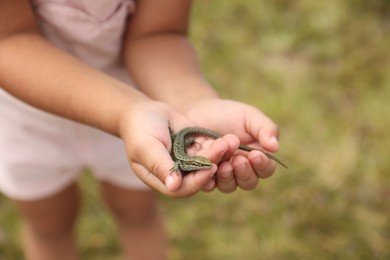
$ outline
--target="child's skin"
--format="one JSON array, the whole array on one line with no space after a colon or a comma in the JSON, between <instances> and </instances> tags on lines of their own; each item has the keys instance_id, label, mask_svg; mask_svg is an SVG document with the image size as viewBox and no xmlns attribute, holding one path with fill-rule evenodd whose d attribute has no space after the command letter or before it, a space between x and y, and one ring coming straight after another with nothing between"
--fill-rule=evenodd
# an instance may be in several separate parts
<instances>
[{"instance_id":1,"label":"child's skin","mask_svg":"<svg viewBox=\"0 0 390 260\"><path fill-rule=\"evenodd\" d=\"M137 11L129 20L123 48L123 61L139 90L133 88L87 65L54 46L39 34L28 0L1 0L0 5L0 86L15 97L31 105L54 114L93 126L122 138L125 143L130 165L140 179L153 189L170 197L188 197L199 191L210 191L216 188L225 193L233 192L237 187L248 190L255 189L259 178L269 177L275 171L275 163L259 151L244 153L236 151L240 142L261 147L271 152L278 151L278 127L256 108L241 103L220 99L202 75L193 49L187 38L188 24L191 2L181 0L137 0ZM77 251L73 234L73 224L78 212L79 193L75 183L65 190L51 197L37 201L14 200L25 220L24 238L26 255L31 259L77 259ZM164 258L167 249L162 221L158 212L153 192L128 190L103 182L101 186L104 199L118 222L121 241L125 254L136 259L155 259ZM175 131L187 126L202 126L227 134L218 140L204 140L198 153L208 158L216 165L211 169L194 172L184 178L180 175L170 173L173 162L169 154L171 143L168 128L168 121ZM54 214L59 209L65 214Z\"/></svg>"}]
</instances>

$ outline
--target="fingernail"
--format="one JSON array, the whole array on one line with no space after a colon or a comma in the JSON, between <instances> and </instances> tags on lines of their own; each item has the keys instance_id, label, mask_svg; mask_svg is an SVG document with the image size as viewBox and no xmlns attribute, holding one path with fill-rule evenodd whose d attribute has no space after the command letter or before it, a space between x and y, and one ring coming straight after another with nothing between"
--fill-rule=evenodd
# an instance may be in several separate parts
<instances>
[{"instance_id":1,"label":"fingernail","mask_svg":"<svg viewBox=\"0 0 390 260\"><path fill-rule=\"evenodd\" d=\"M277 145L278 141L277 138L275 136L271 136L270 140L272 144L273 143L276 143Z\"/></svg>"},{"instance_id":2,"label":"fingernail","mask_svg":"<svg viewBox=\"0 0 390 260\"><path fill-rule=\"evenodd\" d=\"M166 179L165 180L165 184L168 190L170 190L173 186L174 181L174 177L172 175L168 175Z\"/></svg>"}]
</instances>

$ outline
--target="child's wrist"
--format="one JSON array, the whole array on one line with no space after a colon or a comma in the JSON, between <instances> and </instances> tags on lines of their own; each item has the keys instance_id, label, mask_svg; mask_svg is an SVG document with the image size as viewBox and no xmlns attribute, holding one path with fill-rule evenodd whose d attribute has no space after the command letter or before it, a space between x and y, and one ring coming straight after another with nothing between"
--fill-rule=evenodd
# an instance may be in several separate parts
<instances>
[{"instance_id":1,"label":"child's wrist","mask_svg":"<svg viewBox=\"0 0 390 260\"><path fill-rule=\"evenodd\" d=\"M131 100L123 107L119 113L117 120L117 124L116 129L117 129L116 134L117 135L122 138L128 130L131 123L131 120L138 115L139 111L140 111L145 107L146 107L148 103L152 102L150 99L145 96L141 96L139 97Z\"/></svg>"},{"instance_id":2,"label":"child's wrist","mask_svg":"<svg viewBox=\"0 0 390 260\"><path fill-rule=\"evenodd\" d=\"M191 96L185 99L181 99L176 108L184 114L188 115L187 114L194 110L196 110L201 107L206 106L211 103L212 103L217 100L220 100L220 97L215 93L207 93L204 95L195 95L191 97Z\"/></svg>"}]
</instances>

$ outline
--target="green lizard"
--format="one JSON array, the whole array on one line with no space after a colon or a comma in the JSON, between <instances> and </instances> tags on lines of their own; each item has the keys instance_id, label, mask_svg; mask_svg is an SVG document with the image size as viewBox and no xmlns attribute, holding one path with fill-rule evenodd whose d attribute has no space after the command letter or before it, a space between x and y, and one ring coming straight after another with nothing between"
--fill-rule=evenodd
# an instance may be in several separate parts
<instances>
[{"instance_id":1,"label":"green lizard","mask_svg":"<svg viewBox=\"0 0 390 260\"><path fill-rule=\"evenodd\" d=\"M208 169L212 167L212 162L206 158L202 156L191 156L187 155L186 150L186 145L193 142L191 138L194 136L198 136L200 135L209 137L215 139L222 137L223 135L217 132L205 128L197 127L188 127L181 130L175 134L169 126L172 143L171 157L175 162L174 166L169 170L172 172L179 172L180 169L184 174L191 171L204 169ZM247 151L258 150L262 152L269 158L275 161L284 167L288 168L283 162L270 153L263 150L254 148L240 144L239 149Z\"/></svg>"}]
</instances>

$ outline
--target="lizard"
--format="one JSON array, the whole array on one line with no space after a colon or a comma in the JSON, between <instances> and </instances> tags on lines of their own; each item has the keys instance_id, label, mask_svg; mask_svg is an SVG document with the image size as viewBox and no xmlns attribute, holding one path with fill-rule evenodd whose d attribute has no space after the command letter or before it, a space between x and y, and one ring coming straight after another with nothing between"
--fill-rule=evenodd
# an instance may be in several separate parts
<instances>
[{"instance_id":1,"label":"lizard","mask_svg":"<svg viewBox=\"0 0 390 260\"><path fill-rule=\"evenodd\" d=\"M189 172L192 171L204 169L210 169L212 166L212 162L205 157L201 156L189 156L186 152L186 148L188 144L193 144L194 142L191 138L196 135L197 136L206 136L215 139L217 139L223 136L221 133L205 128L199 127L188 127L181 130L175 134L172 129L168 127L170 132L172 143L171 157L175 162L174 166L169 170L172 172L177 172L182 171L184 175ZM240 144L239 149L246 151L258 150L265 154L269 158L275 161L287 169L287 165L281 161L272 154L264 150L255 148Z\"/></svg>"}]
</instances>

